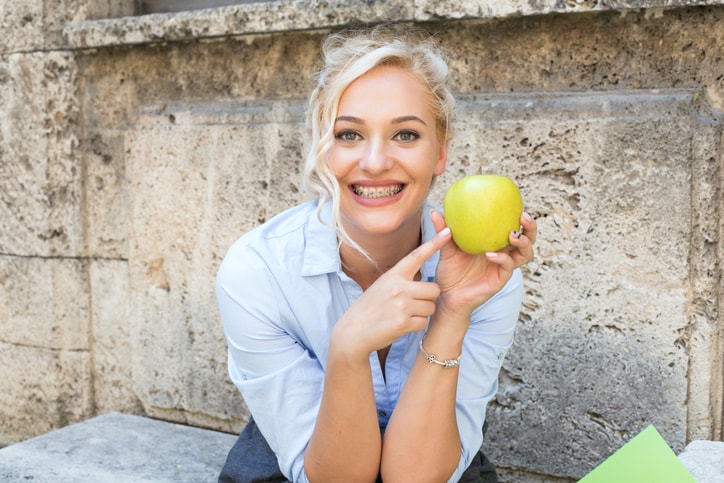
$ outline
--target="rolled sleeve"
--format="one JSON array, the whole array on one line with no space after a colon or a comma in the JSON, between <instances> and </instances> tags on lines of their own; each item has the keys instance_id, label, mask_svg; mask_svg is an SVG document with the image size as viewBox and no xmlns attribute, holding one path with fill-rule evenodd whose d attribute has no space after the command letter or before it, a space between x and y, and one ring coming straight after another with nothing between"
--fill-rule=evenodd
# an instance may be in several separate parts
<instances>
[{"instance_id":1,"label":"rolled sleeve","mask_svg":"<svg viewBox=\"0 0 724 483\"><path fill-rule=\"evenodd\" d=\"M295 482L308 482L304 470L304 455L308 442L311 438L315 421L319 408L319 394L322 388L321 370L318 363L304 352L299 358L281 369L262 377L235 381L245 400L260 430L277 457L280 469L287 478Z\"/></svg>"},{"instance_id":2,"label":"rolled sleeve","mask_svg":"<svg viewBox=\"0 0 724 483\"><path fill-rule=\"evenodd\" d=\"M304 472L304 452L311 436L318 411L324 376L323 370L318 360L281 326L280 321L287 316L283 311L284 299L274 279L264 267L260 259L245 251L243 256L225 258L217 276L217 298L228 345L228 366L230 378L241 393L260 430L277 457L280 469L285 476L295 482L307 482Z\"/></svg>"}]
</instances>

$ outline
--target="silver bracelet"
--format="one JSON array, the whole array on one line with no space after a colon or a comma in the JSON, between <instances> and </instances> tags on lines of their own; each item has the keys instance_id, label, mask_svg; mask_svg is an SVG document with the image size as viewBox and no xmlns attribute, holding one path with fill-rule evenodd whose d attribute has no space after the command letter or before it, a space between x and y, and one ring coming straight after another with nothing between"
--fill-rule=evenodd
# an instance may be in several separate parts
<instances>
[{"instance_id":1,"label":"silver bracelet","mask_svg":"<svg viewBox=\"0 0 724 483\"><path fill-rule=\"evenodd\" d=\"M420 351L425 355L426 361L430 364L437 364L442 366L445 368L453 368L459 366L462 354L456 358L442 361L438 360L434 354L431 354L425 351L423 347L423 339L421 338L419 343Z\"/></svg>"}]
</instances>

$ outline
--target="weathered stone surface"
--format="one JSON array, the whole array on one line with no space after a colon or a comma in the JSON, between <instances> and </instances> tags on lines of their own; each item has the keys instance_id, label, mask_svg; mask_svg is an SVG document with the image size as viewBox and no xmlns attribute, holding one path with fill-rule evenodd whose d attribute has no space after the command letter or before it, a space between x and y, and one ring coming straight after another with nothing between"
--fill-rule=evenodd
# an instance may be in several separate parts
<instances>
[{"instance_id":1,"label":"weathered stone surface","mask_svg":"<svg viewBox=\"0 0 724 483\"><path fill-rule=\"evenodd\" d=\"M74 21L89 20L111 18L131 16L135 14L136 10L135 6L138 2L131 0L114 0L92 1L93 2L75 0L78 4L78 12L73 20Z\"/></svg>"},{"instance_id":2,"label":"weathered stone surface","mask_svg":"<svg viewBox=\"0 0 724 483\"><path fill-rule=\"evenodd\" d=\"M120 410L236 432L249 415L227 376L225 346L213 294L213 277L221 256L236 237L301 199L299 173L304 141L303 112L327 24L337 28L357 19L376 21L381 8L390 19L429 30L450 52L452 86L460 101L449 171L436 185L434 199L457 177L483 169L500 170L520 181L529 209L538 216L541 230L536 261L525 270L528 290L516 344L504 366L499 395L491 408L487 450L508 480L520 482L569 481L581 475L647 423L654 423L677 451L692 439L721 439L724 392L721 360L722 294L722 150L724 2L361 2L333 2L318 10L288 9L316 2L272 2L263 7L231 7L212 11L86 23L81 21L122 14L123 1L66 0L18 5L2 2L1 30L12 54L0 54L0 360L12 373L0 388L7 443L104 411ZM69 36L56 51L61 27ZM127 46L126 39L149 44Z\"/></svg>"},{"instance_id":3,"label":"weathered stone surface","mask_svg":"<svg viewBox=\"0 0 724 483\"><path fill-rule=\"evenodd\" d=\"M149 109L127 137L130 197L133 201L131 215L131 231L144 236L136 236L130 248L131 311L130 320L134 328L134 351L138 355L134 370L137 394L149 414L190 420L205 425L241 424L246 414L240 410L242 400L226 377L226 352L214 294L214 278L219 262L235 238L299 200L301 142L304 138L303 112L298 105L281 102L237 106L205 104L183 108Z\"/></svg>"},{"instance_id":4,"label":"weathered stone surface","mask_svg":"<svg viewBox=\"0 0 724 483\"><path fill-rule=\"evenodd\" d=\"M0 48L0 54L6 54L12 52L38 50L43 47L43 0L29 0L22 2L11 2L5 1L0 4L0 37L4 39Z\"/></svg>"},{"instance_id":5,"label":"weathered stone surface","mask_svg":"<svg viewBox=\"0 0 724 483\"><path fill-rule=\"evenodd\" d=\"M720 353L720 335L722 318L721 302L724 298L721 272L724 235L724 224L721 217L724 212L724 200L721 196L724 155L721 150L724 145L724 133L721 128L696 131L692 137L692 159L697 160L692 166L692 201L695 208L691 222L692 229L691 252L688 259L690 270L690 283L691 287L689 307L690 322L683 335L689 357L690 372L688 394L703 396L690 398L687 405L688 415L687 440L722 439L722 399L717 395L724 394L724 375L720 357L712 356ZM706 394L713 395L710 402L706 403Z\"/></svg>"},{"instance_id":6,"label":"weathered stone surface","mask_svg":"<svg viewBox=\"0 0 724 483\"><path fill-rule=\"evenodd\" d=\"M380 2L329 0L292 0L294 1L246 3L227 7L168 14L156 14L125 18L79 22L67 25L63 32L72 47L94 47L184 40L200 38L264 33L268 32L336 27L385 21L389 22L411 20L413 16L413 2L406 0L396 0Z\"/></svg>"},{"instance_id":7,"label":"weathered stone surface","mask_svg":"<svg viewBox=\"0 0 724 483\"><path fill-rule=\"evenodd\" d=\"M674 0L612 0L605 1L599 0L512 0L503 2L496 0L475 1L457 0L442 2L431 0L415 1L415 20L420 21L435 19L496 18L525 15L537 15L555 13L576 13L593 11L641 9L671 8L672 7L722 4L719 0L688 1Z\"/></svg>"},{"instance_id":8,"label":"weathered stone surface","mask_svg":"<svg viewBox=\"0 0 724 483\"><path fill-rule=\"evenodd\" d=\"M688 87L700 91L699 102L706 103L719 112L724 111L724 81L720 67L724 62L724 31L721 27L724 17L722 8L666 9L653 14L649 11L610 12L524 17L483 24L463 22L454 26L442 25L434 30L437 39L451 50L451 75L456 92L466 94L520 92L577 92L637 89L664 89ZM699 27L708 34L696 34Z\"/></svg>"},{"instance_id":9,"label":"weathered stone surface","mask_svg":"<svg viewBox=\"0 0 724 483\"><path fill-rule=\"evenodd\" d=\"M724 4L723 0L651 0L629 1L573 0L548 0L540 1L518 0L502 2L495 0L474 1L462 0L441 2L434 0L415 1L399 0L381 2L347 1L293 0L295 1L247 3L225 7L169 14L158 14L112 19L71 22L62 30L70 46L80 48L150 43L295 30L307 30L332 27L341 27L388 22L425 22L438 20L487 19L560 13L576 13L594 11L620 11L715 5ZM84 18L97 19L101 17L91 13ZM120 11L116 8L108 8L109 12Z\"/></svg>"},{"instance_id":10,"label":"weathered stone surface","mask_svg":"<svg viewBox=\"0 0 724 483\"><path fill-rule=\"evenodd\" d=\"M90 371L90 352L81 350L53 349L41 346L31 346L0 341L0 361L3 389L0 393L0 447L20 441L88 418L92 416L93 400Z\"/></svg>"},{"instance_id":11,"label":"weathered stone surface","mask_svg":"<svg viewBox=\"0 0 724 483\"><path fill-rule=\"evenodd\" d=\"M93 18L106 17L113 15L120 16L124 13L132 14L133 0L110 0L102 2L87 2L83 0L28 0L20 2L4 1L0 3L0 37L3 41L0 45L0 54L39 51L62 48L66 43L62 34L63 29L67 23L81 21ZM123 7L113 4L124 3Z\"/></svg>"},{"instance_id":12,"label":"weathered stone surface","mask_svg":"<svg viewBox=\"0 0 724 483\"><path fill-rule=\"evenodd\" d=\"M719 483L724 473L724 442L718 441L695 440L688 444L683 452L679 455L679 459L694 477L698 483Z\"/></svg>"},{"instance_id":13,"label":"weathered stone surface","mask_svg":"<svg viewBox=\"0 0 724 483\"><path fill-rule=\"evenodd\" d=\"M95 483L99 482L138 483L205 482L216 480L227 454L235 439L232 435L125 414L109 413L32 439L0 450L0 480L7 482L40 481L48 483L58 482Z\"/></svg>"},{"instance_id":14,"label":"weathered stone surface","mask_svg":"<svg viewBox=\"0 0 724 483\"><path fill-rule=\"evenodd\" d=\"M0 366L2 370L3 389L0 393L0 418L3 422L0 434L0 446L90 417L93 400L90 369L89 293L86 266L82 260L62 259L47 259L0 256Z\"/></svg>"},{"instance_id":15,"label":"weathered stone surface","mask_svg":"<svg viewBox=\"0 0 724 483\"><path fill-rule=\"evenodd\" d=\"M522 96L496 96L463 102L455 135L454 156L438 185L438 199L453 178L482 171L506 173L518 181L528 210L537 217L540 229L536 260L526 269L527 291L515 345L502 371L500 393L489 409L488 453L498 464L579 479L644 425L653 423L679 452L686 442L687 365L686 332L689 321L685 302L689 291L688 240L691 236L692 201L690 183L692 165L705 161L691 158L694 133L710 129L691 106L692 92L673 91L530 98Z\"/></svg>"},{"instance_id":16,"label":"weathered stone surface","mask_svg":"<svg viewBox=\"0 0 724 483\"><path fill-rule=\"evenodd\" d=\"M88 256L115 259L128 259L128 195L123 148L124 131L117 129L107 129L102 135L92 129L81 141L85 146L82 155L84 170L85 220L85 249Z\"/></svg>"},{"instance_id":17,"label":"weathered stone surface","mask_svg":"<svg viewBox=\"0 0 724 483\"><path fill-rule=\"evenodd\" d=\"M48 259L0 256L0 341L17 345L55 350L87 351L90 347L89 319L89 290L85 262L81 260L65 259Z\"/></svg>"},{"instance_id":18,"label":"weathered stone surface","mask_svg":"<svg viewBox=\"0 0 724 483\"><path fill-rule=\"evenodd\" d=\"M131 337L132 327L129 318L129 296L128 263L124 260L94 260L89 263L89 272L90 292L95 295L91 301L91 313L93 341L93 350L92 366L94 403L96 412L100 414L115 411L121 411L136 414L142 414L142 406L134 393L133 372L134 348Z\"/></svg>"},{"instance_id":19,"label":"weathered stone surface","mask_svg":"<svg viewBox=\"0 0 724 483\"><path fill-rule=\"evenodd\" d=\"M79 111L76 94L78 78L72 54L56 52L41 54L15 54L0 58L0 101L3 111L0 121L0 253L19 255L53 255L76 256L82 252L83 240L82 207L82 170L78 158L77 116Z\"/></svg>"}]
</instances>

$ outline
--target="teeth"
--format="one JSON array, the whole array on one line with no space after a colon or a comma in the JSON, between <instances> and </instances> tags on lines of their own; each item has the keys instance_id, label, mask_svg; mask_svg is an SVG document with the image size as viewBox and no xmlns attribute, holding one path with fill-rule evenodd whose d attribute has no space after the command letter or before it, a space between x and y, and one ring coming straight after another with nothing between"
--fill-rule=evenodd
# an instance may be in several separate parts
<instances>
[{"instance_id":1,"label":"teeth","mask_svg":"<svg viewBox=\"0 0 724 483\"><path fill-rule=\"evenodd\" d=\"M359 196L367 198L376 198L395 195L401 191L404 185L394 185L396 186L382 187L373 187L353 186L353 191Z\"/></svg>"}]
</instances>

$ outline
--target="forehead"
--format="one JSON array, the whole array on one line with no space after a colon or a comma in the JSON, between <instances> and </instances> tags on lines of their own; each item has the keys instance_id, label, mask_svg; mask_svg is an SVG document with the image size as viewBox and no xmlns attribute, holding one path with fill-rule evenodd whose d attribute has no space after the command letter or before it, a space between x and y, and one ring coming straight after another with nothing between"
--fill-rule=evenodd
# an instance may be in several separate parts
<instances>
[{"instance_id":1,"label":"forehead","mask_svg":"<svg viewBox=\"0 0 724 483\"><path fill-rule=\"evenodd\" d=\"M394 66L380 66L372 69L355 80L343 91L339 103L339 113L344 115L348 111L375 113L383 114L392 111L397 111L398 116L403 111L420 116L433 117L427 101L430 93L426 86L413 74L402 68Z\"/></svg>"}]
</instances>

